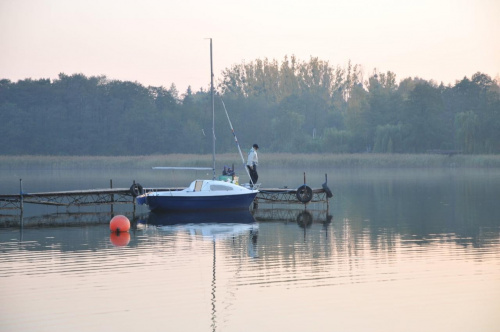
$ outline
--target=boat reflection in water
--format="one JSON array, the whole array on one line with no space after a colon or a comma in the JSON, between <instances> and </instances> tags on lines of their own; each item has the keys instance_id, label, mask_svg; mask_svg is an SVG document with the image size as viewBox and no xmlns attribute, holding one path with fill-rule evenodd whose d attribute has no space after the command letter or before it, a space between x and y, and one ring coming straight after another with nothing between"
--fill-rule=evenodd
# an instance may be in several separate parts
<instances>
[{"instance_id":1,"label":"boat reflection in water","mask_svg":"<svg viewBox=\"0 0 500 332\"><path fill-rule=\"evenodd\" d=\"M176 212L166 213L150 212L147 220L138 222L151 226L155 226L158 230L175 232L184 230L193 235L199 235L207 239L222 239L248 233L256 240L258 229L258 224L249 210L235 210L233 211L218 211L196 212Z\"/></svg>"}]
</instances>

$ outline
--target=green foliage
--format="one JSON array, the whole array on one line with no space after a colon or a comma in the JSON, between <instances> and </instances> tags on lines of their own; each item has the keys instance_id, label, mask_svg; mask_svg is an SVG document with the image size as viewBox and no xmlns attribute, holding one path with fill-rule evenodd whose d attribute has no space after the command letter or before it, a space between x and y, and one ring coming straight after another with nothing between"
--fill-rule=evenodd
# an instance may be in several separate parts
<instances>
[{"instance_id":1,"label":"green foliage","mask_svg":"<svg viewBox=\"0 0 500 332\"><path fill-rule=\"evenodd\" d=\"M400 121L405 127L406 131L404 132L403 143L405 151L411 152L422 153L432 149L440 149L442 140L446 138L441 137L439 116L443 111L443 106L440 91L427 82L420 82L415 85L414 89L410 91L408 97L404 102L401 114Z\"/></svg>"},{"instance_id":2,"label":"green foliage","mask_svg":"<svg viewBox=\"0 0 500 332\"><path fill-rule=\"evenodd\" d=\"M323 139L325 152L338 153L347 153L352 152L350 148L351 143L353 139L352 135L349 131L343 130L338 130L334 128L329 128L325 130Z\"/></svg>"},{"instance_id":3,"label":"green foliage","mask_svg":"<svg viewBox=\"0 0 500 332\"><path fill-rule=\"evenodd\" d=\"M497 81L482 73L476 73L470 79L466 77L452 86L447 87L417 78L407 78L397 83L395 74L391 72L381 73L376 71L364 82L360 66L349 63L344 67L331 67L329 63L312 57L307 61L299 61L293 55L280 61L265 59L235 65L224 70L218 85L218 94L223 98L243 151L258 142L263 153L416 153L425 153L431 150L459 150L468 154L500 154L500 88ZM38 80L27 79L14 82L4 79L0 80L0 126L5 144L0 145L0 155L67 155L96 156L186 154L209 154L212 150L212 112L209 91L194 92L189 88L181 95L174 84L169 87L145 87L138 83L109 80L105 76L87 77L81 74L68 75L60 74L57 80L42 79ZM235 152L234 139L227 122L220 98L216 97L216 153Z\"/></svg>"},{"instance_id":4,"label":"green foliage","mask_svg":"<svg viewBox=\"0 0 500 332\"><path fill-rule=\"evenodd\" d=\"M457 144L460 149L465 153L471 154L474 153L475 147L477 140L479 126L477 114L471 111L466 112L461 112L456 115L455 120L455 126L457 129L456 134Z\"/></svg>"},{"instance_id":5,"label":"green foliage","mask_svg":"<svg viewBox=\"0 0 500 332\"><path fill-rule=\"evenodd\" d=\"M374 152L377 153L395 153L402 152L402 124L394 125L387 124L383 126L377 126L375 137Z\"/></svg>"}]
</instances>

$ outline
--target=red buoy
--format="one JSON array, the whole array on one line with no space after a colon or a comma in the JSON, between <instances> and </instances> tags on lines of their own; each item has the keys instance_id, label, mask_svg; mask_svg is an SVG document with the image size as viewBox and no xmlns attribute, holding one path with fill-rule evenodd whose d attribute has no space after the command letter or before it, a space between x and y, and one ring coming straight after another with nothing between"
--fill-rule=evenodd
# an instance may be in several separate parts
<instances>
[{"instance_id":1,"label":"red buoy","mask_svg":"<svg viewBox=\"0 0 500 332\"><path fill-rule=\"evenodd\" d=\"M118 233L114 232L110 234L110 242L115 246L127 246L130 241L130 233L126 232L120 232Z\"/></svg>"},{"instance_id":2,"label":"red buoy","mask_svg":"<svg viewBox=\"0 0 500 332\"><path fill-rule=\"evenodd\" d=\"M118 232L116 233L123 232L128 232L130 229L130 223L129 219L125 216L121 215L117 215L112 218L110 222L110 230L113 232Z\"/></svg>"}]
</instances>

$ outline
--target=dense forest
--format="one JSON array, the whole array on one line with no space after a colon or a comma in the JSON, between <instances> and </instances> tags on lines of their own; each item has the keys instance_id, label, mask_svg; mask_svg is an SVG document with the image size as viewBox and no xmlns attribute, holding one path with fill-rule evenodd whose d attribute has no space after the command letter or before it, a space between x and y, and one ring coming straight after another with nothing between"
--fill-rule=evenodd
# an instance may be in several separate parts
<instances>
[{"instance_id":1,"label":"dense forest","mask_svg":"<svg viewBox=\"0 0 500 332\"><path fill-rule=\"evenodd\" d=\"M235 151L234 140L222 104L223 99L243 150L258 142L263 152L340 153L372 152L377 153L426 153L433 150L453 150L468 154L500 154L500 82L482 73L476 73L470 78L466 77L449 86L417 78L406 78L397 82L395 73L389 72L383 73L375 71L365 79L361 67L350 63L343 67L333 67L327 62L312 57L309 61L298 61L293 55L280 61L264 59L236 65L225 69L217 82L215 98L217 153ZM58 79L21 80L14 82L6 79L0 80L0 124L4 143L0 147L0 155L141 155L179 153L212 153L212 114L209 88L194 92L189 88L181 95L173 83L171 87L146 87L136 82L110 80L104 76L88 77L82 74L60 74Z\"/></svg>"}]
</instances>

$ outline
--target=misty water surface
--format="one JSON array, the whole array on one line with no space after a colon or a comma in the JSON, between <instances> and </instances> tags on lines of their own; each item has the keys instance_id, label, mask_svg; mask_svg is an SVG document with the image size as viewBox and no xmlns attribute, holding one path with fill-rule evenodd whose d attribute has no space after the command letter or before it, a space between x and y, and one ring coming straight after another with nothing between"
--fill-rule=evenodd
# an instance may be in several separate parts
<instances>
[{"instance_id":1,"label":"misty water surface","mask_svg":"<svg viewBox=\"0 0 500 332\"><path fill-rule=\"evenodd\" d=\"M54 227L0 228L0 331L7 331L166 331L427 331L498 331L500 309L500 172L493 170L438 169L429 170L307 170L307 183L318 188L328 172L328 183L335 196L330 203L330 219L317 212L311 225L299 223L292 217L302 212L301 207L285 207L290 217L262 222L258 213L231 217L223 224L214 224L205 216L197 217L210 223L195 227L188 225L159 226L158 218L140 210L139 226L124 238L116 239L110 235L106 219L99 225ZM177 186L190 181L190 176L164 173L157 179L158 174L148 171L118 171L1 172L1 193L16 191L21 177L24 186L36 191L83 189L107 187L111 177L116 187L128 187L134 179L147 186L171 184ZM303 183L303 170L263 170L260 179L270 187L297 186Z\"/></svg>"}]
</instances>

